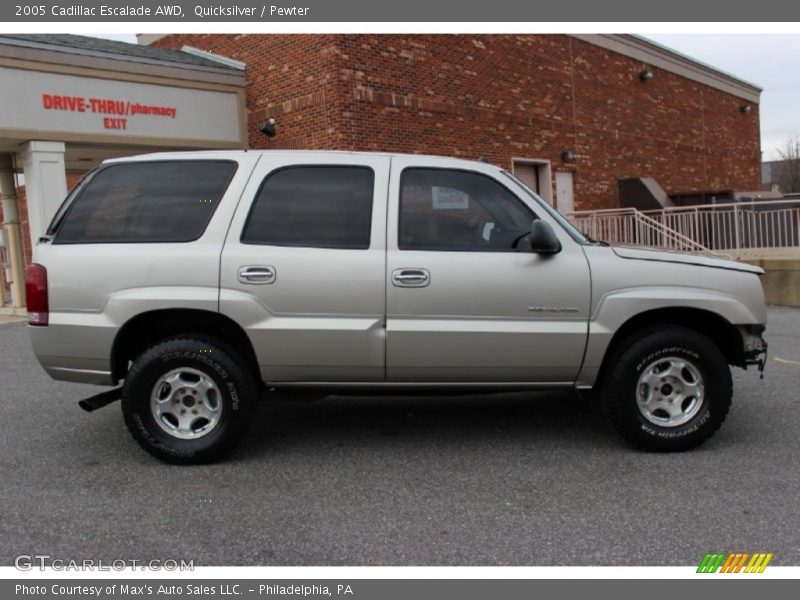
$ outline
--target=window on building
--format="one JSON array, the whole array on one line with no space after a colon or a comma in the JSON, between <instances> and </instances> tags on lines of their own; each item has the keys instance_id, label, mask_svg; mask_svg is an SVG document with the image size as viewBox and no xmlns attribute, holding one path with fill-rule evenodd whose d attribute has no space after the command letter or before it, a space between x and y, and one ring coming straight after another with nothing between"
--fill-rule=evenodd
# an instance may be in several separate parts
<instances>
[{"instance_id":1,"label":"window on building","mask_svg":"<svg viewBox=\"0 0 800 600\"><path fill-rule=\"evenodd\" d=\"M517 242L530 231L534 213L506 188L488 176L468 171L437 169L409 168L404 171L401 179L399 233L399 249L406 250L508 252L515 251Z\"/></svg>"},{"instance_id":2,"label":"window on building","mask_svg":"<svg viewBox=\"0 0 800 600\"><path fill-rule=\"evenodd\" d=\"M49 233L55 235L53 243L126 243L149 242L187 242L199 238L203 233L237 168L236 163L231 161L160 161L156 162L125 163L102 168L83 184L75 197L54 221Z\"/></svg>"},{"instance_id":3,"label":"window on building","mask_svg":"<svg viewBox=\"0 0 800 600\"><path fill-rule=\"evenodd\" d=\"M264 182L251 210L241 238L242 243L287 246L353 249L367 249L370 244L374 179L374 172L368 167L335 166L300 166L281 169L269 175Z\"/></svg>"}]
</instances>

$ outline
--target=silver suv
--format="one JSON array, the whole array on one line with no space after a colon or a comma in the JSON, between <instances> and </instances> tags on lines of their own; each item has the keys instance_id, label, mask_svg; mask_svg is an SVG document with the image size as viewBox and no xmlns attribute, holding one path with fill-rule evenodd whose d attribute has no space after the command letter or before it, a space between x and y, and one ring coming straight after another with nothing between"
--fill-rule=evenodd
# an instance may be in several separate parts
<instances>
[{"instance_id":1,"label":"silver suv","mask_svg":"<svg viewBox=\"0 0 800 600\"><path fill-rule=\"evenodd\" d=\"M349 393L454 389L473 391L563 389L600 390L611 419L622 436L637 447L661 451L686 450L704 441L721 426L732 400L731 366L764 365L766 310L757 267L709 257L617 247L587 239L511 173L485 163L426 156L327 152L229 151L157 154L109 161L86 176L65 201L37 246L27 277L30 337L39 362L54 379L119 387L81 401L89 411L121 398L125 423L141 447L161 459L178 463L209 462L227 453L240 438L256 399L284 390Z\"/></svg>"}]
</instances>

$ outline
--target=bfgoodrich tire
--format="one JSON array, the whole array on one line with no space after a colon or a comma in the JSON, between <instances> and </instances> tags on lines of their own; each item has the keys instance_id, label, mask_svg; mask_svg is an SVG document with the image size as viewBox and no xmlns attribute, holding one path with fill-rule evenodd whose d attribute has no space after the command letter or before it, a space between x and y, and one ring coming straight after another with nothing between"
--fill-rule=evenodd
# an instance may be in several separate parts
<instances>
[{"instance_id":1,"label":"bfgoodrich tire","mask_svg":"<svg viewBox=\"0 0 800 600\"><path fill-rule=\"evenodd\" d=\"M166 462L181 464L207 463L220 459L229 453L241 438L247 421L247 416L256 399L257 389L253 375L241 367L246 363L232 350L219 343L187 338L167 340L150 348L136 359L126 378L122 395L122 407L125 423L138 444L152 455Z\"/></svg>"},{"instance_id":2,"label":"bfgoodrich tire","mask_svg":"<svg viewBox=\"0 0 800 600\"><path fill-rule=\"evenodd\" d=\"M663 452L688 450L697 446L713 435L722 424L730 408L732 396L732 381L729 367L721 351L709 339L693 330L676 326L667 326L643 331L621 343L609 358L609 370L603 390L604 402L611 421L622 437L637 448Z\"/></svg>"}]
</instances>

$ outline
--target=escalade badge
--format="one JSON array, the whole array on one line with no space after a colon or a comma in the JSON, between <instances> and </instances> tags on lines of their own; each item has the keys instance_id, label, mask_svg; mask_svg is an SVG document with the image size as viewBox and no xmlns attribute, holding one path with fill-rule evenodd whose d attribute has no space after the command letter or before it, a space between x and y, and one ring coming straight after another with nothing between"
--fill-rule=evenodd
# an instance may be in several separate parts
<instances>
[{"instance_id":1,"label":"escalade badge","mask_svg":"<svg viewBox=\"0 0 800 600\"><path fill-rule=\"evenodd\" d=\"M535 312L570 313L575 313L579 312L579 309L575 307L565 307L535 306L531 306L527 308L529 312Z\"/></svg>"}]
</instances>

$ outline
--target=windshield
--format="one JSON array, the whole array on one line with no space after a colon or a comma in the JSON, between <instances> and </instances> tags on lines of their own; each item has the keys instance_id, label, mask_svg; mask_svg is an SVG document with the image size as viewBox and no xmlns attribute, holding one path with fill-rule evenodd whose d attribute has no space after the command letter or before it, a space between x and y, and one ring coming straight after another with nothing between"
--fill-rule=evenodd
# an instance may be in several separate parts
<instances>
[{"instance_id":1,"label":"windshield","mask_svg":"<svg viewBox=\"0 0 800 600\"><path fill-rule=\"evenodd\" d=\"M558 222L567 233L577 242L583 244L587 244L589 240L566 219L518 178L508 171L502 170L504 175L516 183L539 205L554 219Z\"/></svg>"}]
</instances>

